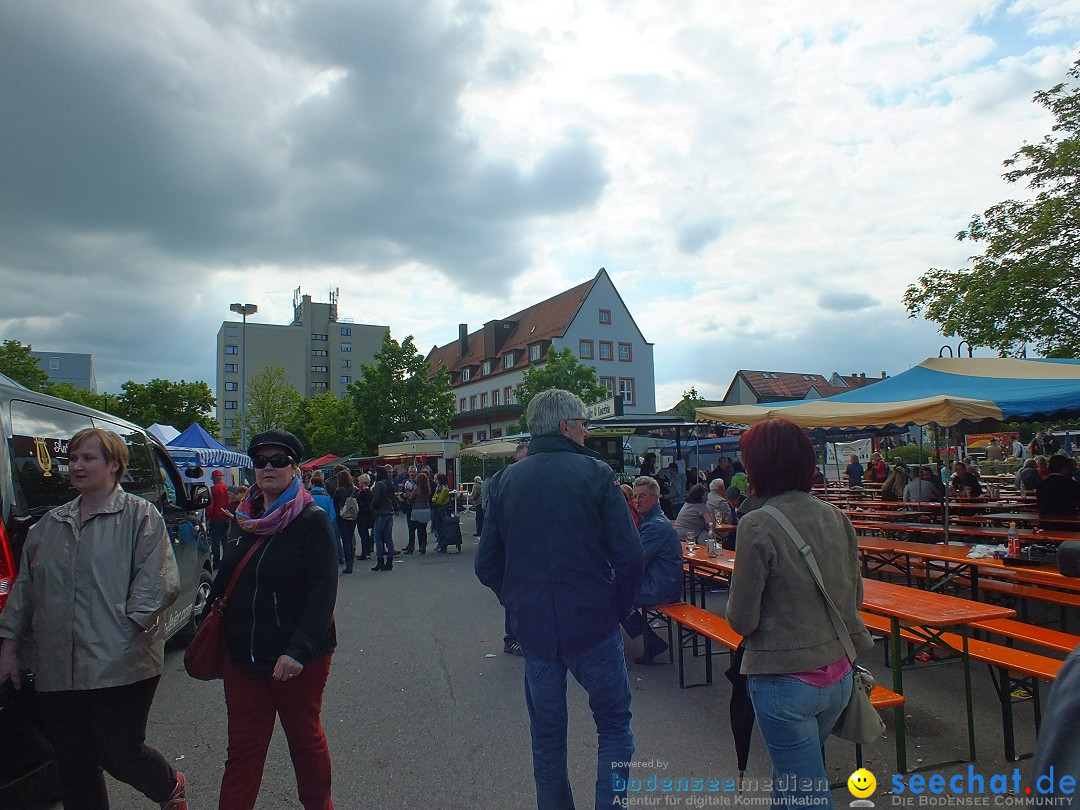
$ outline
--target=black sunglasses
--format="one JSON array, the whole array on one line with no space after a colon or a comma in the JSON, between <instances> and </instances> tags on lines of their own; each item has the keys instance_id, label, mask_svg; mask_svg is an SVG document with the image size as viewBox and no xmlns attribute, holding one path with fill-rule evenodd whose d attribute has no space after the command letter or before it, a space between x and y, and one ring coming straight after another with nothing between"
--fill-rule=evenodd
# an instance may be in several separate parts
<instances>
[{"instance_id":1,"label":"black sunglasses","mask_svg":"<svg viewBox=\"0 0 1080 810\"><path fill-rule=\"evenodd\" d=\"M277 469L281 469L290 466L293 462L292 457L286 454L279 453L271 456L262 456L252 457L253 464L256 469L262 469L269 465Z\"/></svg>"}]
</instances>

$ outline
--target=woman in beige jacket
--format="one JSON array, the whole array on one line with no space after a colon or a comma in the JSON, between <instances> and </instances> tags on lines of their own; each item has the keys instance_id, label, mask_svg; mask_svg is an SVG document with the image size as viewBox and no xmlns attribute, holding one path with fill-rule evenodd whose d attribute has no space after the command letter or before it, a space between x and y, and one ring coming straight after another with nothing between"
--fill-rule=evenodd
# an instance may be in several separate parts
<instances>
[{"instance_id":1,"label":"woman in beige jacket","mask_svg":"<svg viewBox=\"0 0 1080 810\"><path fill-rule=\"evenodd\" d=\"M55 750L65 807L109 808L103 770L131 785L167 810L187 810L184 779L158 751L145 745L146 722L163 666L164 635L158 619L180 594L178 571L163 519L149 500L124 492L119 483L128 465L128 448L118 434L98 428L86 428L72 437L67 451L70 483L80 496L46 514L28 533L18 577L0 620L0 684L10 679L15 689L21 688L19 649L25 641L32 652L25 662L36 674L36 688L49 739Z\"/></svg>"}]
</instances>

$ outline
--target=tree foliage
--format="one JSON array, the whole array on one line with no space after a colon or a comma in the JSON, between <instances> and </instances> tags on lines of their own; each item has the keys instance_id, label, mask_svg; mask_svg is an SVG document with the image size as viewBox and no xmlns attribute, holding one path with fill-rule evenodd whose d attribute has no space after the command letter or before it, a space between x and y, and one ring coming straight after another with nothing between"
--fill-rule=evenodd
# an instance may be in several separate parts
<instances>
[{"instance_id":1,"label":"tree foliage","mask_svg":"<svg viewBox=\"0 0 1080 810\"><path fill-rule=\"evenodd\" d=\"M4 340L0 350L0 372L17 382L32 390L40 392L47 392L51 384L48 374L41 366L37 359L31 355L32 347L28 344L24 346L19 340Z\"/></svg>"},{"instance_id":2,"label":"tree foliage","mask_svg":"<svg viewBox=\"0 0 1080 810\"><path fill-rule=\"evenodd\" d=\"M88 390L79 388L70 383L59 383L51 386L47 392L51 395L72 402L109 413L117 414L119 407L118 398L107 393L98 394Z\"/></svg>"},{"instance_id":3,"label":"tree foliage","mask_svg":"<svg viewBox=\"0 0 1080 810\"><path fill-rule=\"evenodd\" d=\"M154 379L145 384L128 381L122 385L123 392L117 399L116 414L144 427L157 423L171 425L182 431L196 421L212 435L218 435L219 427L217 420L212 416L216 400L208 384L203 381L188 382L184 380L177 382L161 379Z\"/></svg>"},{"instance_id":4,"label":"tree foliage","mask_svg":"<svg viewBox=\"0 0 1080 810\"><path fill-rule=\"evenodd\" d=\"M960 336L974 345L990 346L1006 356L1030 342L1045 356L1080 356L1080 88L1062 83L1034 95L1034 101L1054 114L1053 132L1037 144L1026 144L1004 163L1009 184L1024 181L1036 196L1029 201L1005 200L976 215L956 239L983 245L983 254L971 257L972 267L956 270L932 268L907 290L903 299L910 317L920 313L940 324L944 336ZM1080 79L1080 60L1068 72L1073 81Z\"/></svg>"},{"instance_id":5,"label":"tree foliage","mask_svg":"<svg viewBox=\"0 0 1080 810\"><path fill-rule=\"evenodd\" d=\"M523 409L522 415L514 427L517 432L527 431L526 414L529 402L539 392L556 388L569 391L579 396L585 404L589 405L612 396L612 392L598 382L596 372L593 367L581 364L578 359L570 349L555 350L552 346L548 351L545 364L528 370L524 373L522 385L517 389L517 397Z\"/></svg>"},{"instance_id":6,"label":"tree foliage","mask_svg":"<svg viewBox=\"0 0 1080 810\"><path fill-rule=\"evenodd\" d=\"M442 435L448 433L454 406L454 399L449 372L443 367L431 375L429 363L417 351L411 335L399 344L388 332L372 364L361 364L359 379L349 385L349 397L355 409L355 439L360 452L374 455L379 443L399 441L403 431L430 428Z\"/></svg>"},{"instance_id":7,"label":"tree foliage","mask_svg":"<svg viewBox=\"0 0 1080 810\"><path fill-rule=\"evenodd\" d=\"M324 392L316 396L308 399L305 404L305 431L307 439L306 447L309 455L314 457L331 453L341 456L350 455L357 446L355 437L356 419L356 411L352 399L341 399L329 392Z\"/></svg>"},{"instance_id":8,"label":"tree foliage","mask_svg":"<svg viewBox=\"0 0 1080 810\"><path fill-rule=\"evenodd\" d=\"M289 381L286 370L281 365L269 364L258 374L247 381L244 396L246 404L246 422L249 435L254 435L275 428L284 426L287 420L293 415L302 399L301 395Z\"/></svg>"},{"instance_id":9,"label":"tree foliage","mask_svg":"<svg viewBox=\"0 0 1080 810\"><path fill-rule=\"evenodd\" d=\"M696 414L697 408L705 406L708 402L696 391L696 387L692 386L689 390L683 392L682 398L676 409L680 416L691 422L696 421Z\"/></svg>"}]
</instances>

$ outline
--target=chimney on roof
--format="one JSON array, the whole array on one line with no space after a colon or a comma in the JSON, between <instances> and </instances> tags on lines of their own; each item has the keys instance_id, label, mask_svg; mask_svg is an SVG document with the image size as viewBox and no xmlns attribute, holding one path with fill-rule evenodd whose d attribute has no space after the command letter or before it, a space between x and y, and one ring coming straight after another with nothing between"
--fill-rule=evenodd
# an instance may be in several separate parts
<instances>
[{"instance_id":1,"label":"chimney on roof","mask_svg":"<svg viewBox=\"0 0 1080 810\"><path fill-rule=\"evenodd\" d=\"M886 379L887 377L886 373L887 372L883 371L881 373L881 379Z\"/></svg>"},{"instance_id":2,"label":"chimney on roof","mask_svg":"<svg viewBox=\"0 0 1080 810\"><path fill-rule=\"evenodd\" d=\"M860 385L865 385L866 378L866 374L861 372L860 377Z\"/></svg>"},{"instance_id":3,"label":"chimney on roof","mask_svg":"<svg viewBox=\"0 0 1080 810\"><path fill-rule=\"evenodd\" d=\"M468 352L468 324L463 323L459 325L459 358L463 358Z\"/></svg>"}]
</instances>

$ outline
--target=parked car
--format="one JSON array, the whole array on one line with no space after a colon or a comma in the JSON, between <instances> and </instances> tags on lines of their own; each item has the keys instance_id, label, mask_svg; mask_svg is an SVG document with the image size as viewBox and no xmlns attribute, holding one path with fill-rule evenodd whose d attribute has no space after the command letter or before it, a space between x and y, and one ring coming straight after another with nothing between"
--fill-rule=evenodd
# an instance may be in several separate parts
<instances>
[{"instance_id":1,"label":"parked car","mask_svg":"<svg viewBox=\"0 0 1080 810\"><path fill-rule=\"evenodd\" d=\"M95 426L114 431L125 440L131 457L121 485L127 492L144 497L157 506L165 521L179 569L182 595L162 617L165 637L191 638L205 610L213 577L202 513L211 499L205 484L187 484L163 446L142 428L114 416L0 381L0 567L0 611L4 606L17 576L22 552L29 528L49 510L77 497L67 478L67 443L71 436L85 427ZM0 687L0 808L32 807L57 794L52 752L37 723L32 671L23 672L23 688L17 692L8 683Z\"/></svg>"}]
</instances>

